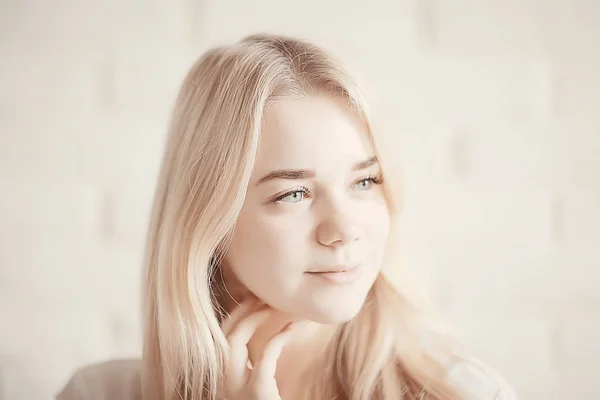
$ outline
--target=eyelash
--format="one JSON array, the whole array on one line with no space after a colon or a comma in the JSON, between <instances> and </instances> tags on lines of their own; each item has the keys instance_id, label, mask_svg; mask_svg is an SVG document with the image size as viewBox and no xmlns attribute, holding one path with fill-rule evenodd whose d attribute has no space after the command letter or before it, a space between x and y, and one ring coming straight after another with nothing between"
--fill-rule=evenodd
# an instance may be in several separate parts
<instances>
[{"instance_id":1,"label":"eyelash","mask_svg":"<svg viewBox=\"0 0 600 400\"><path fill-rule=\"evenodd\" d=\"M305 195L309 195L311 192L304 187L300 187L293 190L287 192L279 196L271 201L275 203L280 201L290 195L301 192ZM383 179L381 177L373 176L367 176L356 181L355 184L358 184L365 181L369 181L377 185L383 183Z\"/></svg>"}]
</instances>

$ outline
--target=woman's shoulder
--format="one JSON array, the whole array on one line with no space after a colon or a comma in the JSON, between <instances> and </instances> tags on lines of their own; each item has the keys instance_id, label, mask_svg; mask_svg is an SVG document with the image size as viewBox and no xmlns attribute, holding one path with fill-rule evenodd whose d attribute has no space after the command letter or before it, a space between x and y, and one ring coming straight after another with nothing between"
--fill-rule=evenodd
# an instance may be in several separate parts
<instances>
[{"instance_id":1,"label":"woman's shoulder","mask_svg":"<svg viewBox=\"0 0 600 400\"><path fill-rule=\"evenodd\" d=\"M86 365L78 369L69 379L55 399L59 400L137 400L141 399L140 382L141 360L137 359L113 359L107 361Z\"/></svg>"},{"instance_id":2,"label":"woman's shoulder","mask_svg":"<svg viewBox=\"0 0 600 400\"><path fill-rule=\"evenodd\" d=\"M449 369L449 377L454 384L467 393L469 399L478 400L519 400L514 390L499 373L481 360L474 358L463 358L454 362Z\"/></svg>"},{"instance_id":3,"label":"woman's shoulder","mask_svg":"<svg viewBox=\"0 0 600 400\"><path fill-rule=\"evenodd\" d=\"M137 359L114 359L106 361L87 365L80 368L73 374L55 399L59 400L141 400L140 380L141 360ZM448 367L450 380L468 395L468 400L518 400L516 393L513 389L498 372L477 358L462 358L453 361Z\"/></svg>"}]
</instances>

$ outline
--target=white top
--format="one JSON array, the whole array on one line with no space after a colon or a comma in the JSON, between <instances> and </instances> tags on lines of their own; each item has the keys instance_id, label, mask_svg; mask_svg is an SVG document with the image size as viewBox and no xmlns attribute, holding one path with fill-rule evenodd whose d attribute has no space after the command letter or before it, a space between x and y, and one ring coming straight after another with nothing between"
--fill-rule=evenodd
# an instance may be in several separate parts
<instances>
[{"instance_id":1,"label":"white top","mask_svg":"<svg viewBox=\"0 0 600 400\"><path fill-rule=\"evenodd\" d=\"M83 367L76 372L57 396L56 400L141 400L140 385L140 373L141 361L134 359L117 359ZM511 386L495 371L480 361L473 358L455 365L450 371L450 378L458 386L470 394L469 400L517 400L517 396Z\"/></svg>"}]
</instances>

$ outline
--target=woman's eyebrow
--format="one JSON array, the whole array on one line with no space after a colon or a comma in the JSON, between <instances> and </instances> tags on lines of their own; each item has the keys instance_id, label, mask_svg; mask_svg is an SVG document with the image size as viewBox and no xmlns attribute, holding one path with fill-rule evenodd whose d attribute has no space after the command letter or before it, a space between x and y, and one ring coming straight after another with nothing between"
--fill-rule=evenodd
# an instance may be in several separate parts
<instances>
[{"instance_id":1,"label":"woman's eyebrow","mask_svg":"<svg viewBox=\"0 0 600 400\"><path fill-rule=\"evenodd\" d=\"M258 185L271 180L278 179L299 180L312 178L316 175L314 170L300 169L279 169L272 171L257 181L256 185Z\"/></svg>"},{"instance_id":2,"label":"woman's eyebrow","mask_svg":"<svg viewBox=\"0 0 600 400\"><path fill-rule=\"evenodd\" d=\"M268 181L277 179L298 180L314 178L316 174L315 170L311 169L278 169L270 172L255 183L259 185ZM377 156L373 156L366 160L357 163L352 167L352 171L358 171L370 167L378 162Z\"/></svg>"},{"instance_id":3,"label":"woman's eyebrow","mask_svg":"<svg viewBox=\"0 0 600 400\"><path fill-rule=\"evenodd\" d=\"M368 159L357 163L353 166L352 171L357 171L368 168L369 167L379 162L377 156L373 156Z\"/></svg>"}]
</instances>

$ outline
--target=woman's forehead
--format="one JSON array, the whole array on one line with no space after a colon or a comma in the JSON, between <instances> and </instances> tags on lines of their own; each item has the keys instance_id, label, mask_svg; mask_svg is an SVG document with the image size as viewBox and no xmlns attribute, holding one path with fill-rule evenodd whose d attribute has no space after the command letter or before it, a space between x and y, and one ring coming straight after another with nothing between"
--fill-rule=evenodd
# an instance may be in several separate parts
<instances>
[{"instance_id":1,"label":"woman's forehead","mask_svg":"<svg viewBox=\"0 0 600 400\"><path fill-rule=\"evenodd\" d=\"M271 105L265 113L256 163L256 169L281 168L306 168L311 166L306 164L343 162L344 163L361 161L366 157L373 154L373 148L366 123L336 98L322 95L316 95L308 97L296 97L282 99Z\"/></svg>"}]
</instances>

